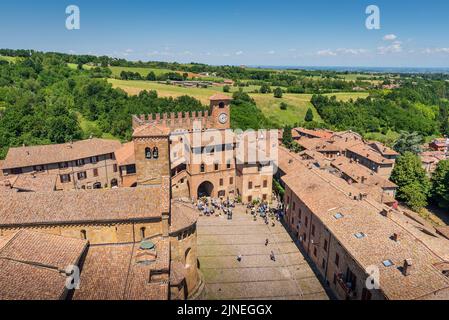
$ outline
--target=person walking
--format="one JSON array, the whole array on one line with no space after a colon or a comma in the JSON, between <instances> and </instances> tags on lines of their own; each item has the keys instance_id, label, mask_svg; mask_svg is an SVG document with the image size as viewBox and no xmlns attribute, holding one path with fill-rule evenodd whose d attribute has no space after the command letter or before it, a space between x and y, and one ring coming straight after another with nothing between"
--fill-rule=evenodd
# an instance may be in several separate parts
<instances>
[{"instance_id":1,"label":"person walking","mask_svg":"<svg viewBox=\"0 0 449 320\"><path fill-rule=\"evenodd\" d=\"M268 246L269 242L269 241L268 237L265 242L265 246Z\"/></svg>"},{"instance_id":2,"label":"person walking","mask_svg":"<svg viewBox=\"0 0 449 320\"><path fill-rule=\"evenodd\" d=\"M271 250L270 259L275 262L276 260L276 259L275 255L273 251L272 252Z\"/></svg>"}]
</instances>

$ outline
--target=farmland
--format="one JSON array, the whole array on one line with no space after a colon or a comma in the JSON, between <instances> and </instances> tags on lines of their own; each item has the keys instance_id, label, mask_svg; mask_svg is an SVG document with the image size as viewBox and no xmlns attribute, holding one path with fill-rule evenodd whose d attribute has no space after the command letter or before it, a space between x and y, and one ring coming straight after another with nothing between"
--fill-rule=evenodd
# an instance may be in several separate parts
<instances>
[{"instance_id":1,"label":"farmland","mask_svg":"<svg viewBox=\"0 0 449 320\"><path fill-rule=\"evenodd\" d=\"M266 94L252 93L259 87L255 86L243 87L244 91L249 93L251 97L255 100L258 107L264 114L269 119L274 123L280 126L291 125L303 120L308 109L311 108L314 114L315 121L321 122L320 117L310 102L312 94L284 94L282 99L274 98L272 94ZM146 81L129 81L110 79L108 80L114 87L123 89L129 94L137 94L143 90L154 90L158 92L159 97L178 97L184 95L189 95L199 100L207 106L209 97L214 94L223 92L222 87L196 88L187 88ZM332 95L336 96L338 100L346 101L352 98L354 99L367 97L369 93L337 93ZM288 105L286 110L281 110L280 105L283 102ZM239 89L235 87L231 87L231 93Z\"/></svg>"}]
</instances>

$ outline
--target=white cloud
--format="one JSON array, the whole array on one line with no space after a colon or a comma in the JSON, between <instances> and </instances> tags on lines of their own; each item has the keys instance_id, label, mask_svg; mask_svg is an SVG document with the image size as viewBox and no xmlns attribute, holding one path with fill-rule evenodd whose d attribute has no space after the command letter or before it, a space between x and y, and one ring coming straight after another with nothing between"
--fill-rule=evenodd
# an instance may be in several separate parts
<instances>
[{"instance_id":1,"label":"white cloud","mask_svg":"<svg viewBox=\"0 0 449 320\"><path fill-rule=\"evenodd\" d=\"M424 50L423 53L429 54L442 53L449 54L449 48L428 48Z\"/></svg>"},{"instance_id":2,"label":"white cloud","mask_svg":"<svg viewBox=\"0 0 449 320\"><path fill-rule=\"evenodd\" d=\"M368 52L368 50L364 49L358 49L344 48L340 48L335 51L338 53L343 54L358 55L363 54Z\"/></svg>"},{"instance_id":3,"label":"white cloud","mask_svg":"<svg viewBox=\"0 0 449 320\"><path fill-rule=\"evenodd\" d=\"M243 54L243 51L238 51L234 54L238 56L239 56Z\"/></svg>"},{"instance_id":4,"label":"white cloud","mask_svg":"<svg viewBox=\"0 0 449 320\"><path fill-rule=\"evenodd\" d=\"M382 55L392 53L399 53L403 51L402 44L402 42L398 41L394 41L391 45L378 47L378 53Z\"/></svg>"},{"instance_id":5,"label":"white cloud","mask_svg":"<svg viewBox=\"0 0 449 320\"><path fill-rule=\"evenodd\" d=\"M397 36L394 34L388 34L384 36L383 39L385 41L393 41L397 39Z\"/></svg>"},{"instance_id":6,"label":"white cloud","mask_svg":"<svg viewBox=\"0 0 449 320\"><path fill-rule=\"evenodd\" d=\"M337 53L328 49L324 50L321 50L317 52L317 55L322 56L337 56Z\"/></svg>"}]
</instances>

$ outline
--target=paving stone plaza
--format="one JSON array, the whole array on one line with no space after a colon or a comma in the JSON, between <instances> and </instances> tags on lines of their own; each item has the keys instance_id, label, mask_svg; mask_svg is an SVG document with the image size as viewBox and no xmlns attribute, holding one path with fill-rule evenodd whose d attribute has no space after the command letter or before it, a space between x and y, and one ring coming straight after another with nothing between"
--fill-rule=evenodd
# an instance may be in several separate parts
<instances>
[{"instance_id":1,"label":"paving stone plaza","mask_svg":"<svg viewBox=\"0 0 449 320\"><path fill-rule=\"evenodd\" d=\"M329 299L321 283L288 233L280 223L276 222L274 227L270 224L266 225L263 219L259 217L254 221L253 216L245 213L245 207L239 206L234 210L233 219L229 220L224 216L201 216L198 222L198 253L201 271L204 277L205 289L200 299L281 299L298 300ZM270 260L270 255L273 250L277 261ZM237 261L238 255L242 255L242 261ZM266 238L270 242L265 246Z\"/></svg>"}]
</instances>

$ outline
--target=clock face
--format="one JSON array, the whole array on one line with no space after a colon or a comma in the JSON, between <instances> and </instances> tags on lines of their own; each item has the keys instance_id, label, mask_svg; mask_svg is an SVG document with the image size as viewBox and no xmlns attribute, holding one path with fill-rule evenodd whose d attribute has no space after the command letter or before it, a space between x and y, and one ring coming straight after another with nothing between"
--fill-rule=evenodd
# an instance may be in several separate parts
<instances>
[{"instance_id":1,"label":"clock face","mask_svg":"<svg viewBox=\"0 0 449 320\"><path fill-rule=\"evenodd\" d=\"M226 113L223 113L219 115L218 119L221 124L225 124L228 120L228 117Z\"/></svg>"}]
</instances>

